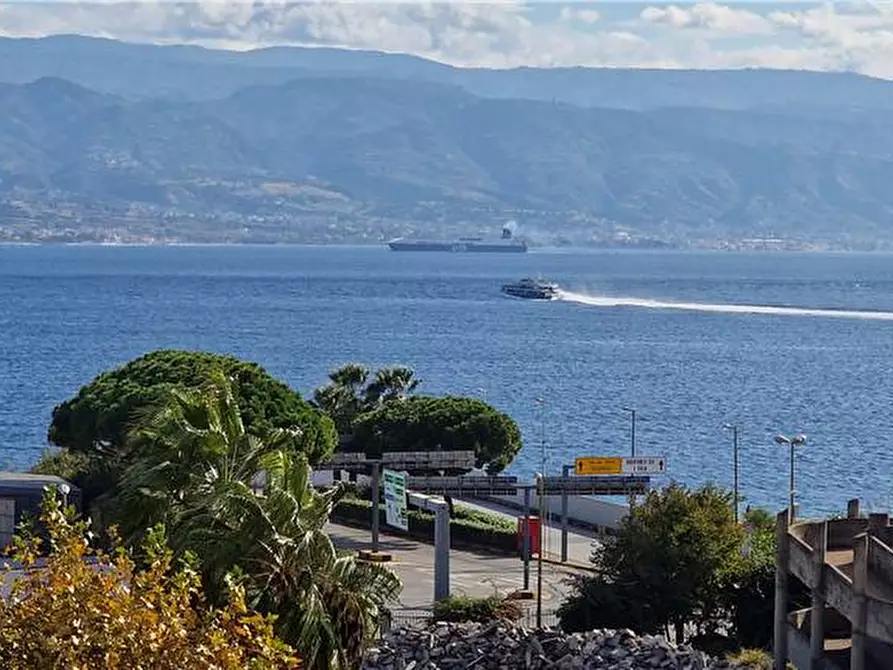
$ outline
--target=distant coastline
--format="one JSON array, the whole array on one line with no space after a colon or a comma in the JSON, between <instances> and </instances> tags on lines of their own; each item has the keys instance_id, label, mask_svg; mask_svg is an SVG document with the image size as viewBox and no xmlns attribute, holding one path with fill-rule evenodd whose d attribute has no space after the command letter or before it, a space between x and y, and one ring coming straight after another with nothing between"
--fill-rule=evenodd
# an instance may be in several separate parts
<instances>
[{"instance_id":1,"label":"distant coastline","mask_svg":"<svg viewBox=\"0 0 893 670\"><path fill-rule=\"evenodd\" d=\"M685 245L665 246L589 244L554 244L532 245L528 248L531 253L577 252L581 251L692 252L758 253L849 254L893 254L893 248L849 248L840 246L804 243L773 246L750 246L731 243L720 245ZM385 242L296 242L292 241L258 242L249 241L243 242L144 241L124 242L82 241L75 242L58 241L0 241L0 247L78 247L145 248L167 247L202 248L247 247L344 248L379 249L390 253ZM472 251L455 255L476 255Z\"/></svg>"}]
</instances>

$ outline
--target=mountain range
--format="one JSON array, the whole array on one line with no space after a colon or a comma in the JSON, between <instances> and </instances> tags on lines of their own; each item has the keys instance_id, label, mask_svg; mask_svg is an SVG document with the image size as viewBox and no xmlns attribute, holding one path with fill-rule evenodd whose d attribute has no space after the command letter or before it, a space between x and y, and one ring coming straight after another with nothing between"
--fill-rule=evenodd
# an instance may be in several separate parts
<instances>
[{"instance_id":1,"label":"mountain range","mask_svg":"<svg viewBox=\"0 0 893 670\"><path fill-rule=\"evenodd\" d=\"M492 232L511 218L534 243L655 244L714 246L771 243L800 247L887 248L893 245L893 122L893 83L851 74L760 70L716 71L573 69L462 70L411 56L330 49L278 48L239 53L180 46L135 45L74 35L32 40L0 39L0 210L0 240L90 239L97 240L372 242L399 235L424 236Z\"/></svg>"}]
</instances>

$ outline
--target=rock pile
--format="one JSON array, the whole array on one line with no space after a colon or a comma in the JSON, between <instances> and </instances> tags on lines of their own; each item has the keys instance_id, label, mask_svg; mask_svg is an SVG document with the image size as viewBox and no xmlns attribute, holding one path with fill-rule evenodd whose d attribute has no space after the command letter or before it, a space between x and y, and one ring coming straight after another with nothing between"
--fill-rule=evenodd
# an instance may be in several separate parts
<instances>
[{"instance_id":1,"label":"rock pile","mask_svg":"<svg viewBox=\"0 0 893 670\"><path fill-rule=\"evenodd\" d=\"M636 635L630 630L602 630L570 635L550 630L530 630L503 622L487 624L463 624L437 623L425 628L397 628L380 641L379 646L368 651L361 670L535 670L547 668L558 670L732 670L736 667L726 661L717 660L687 646L674 646L661 637Z\"/></svg>"}]
</instances>

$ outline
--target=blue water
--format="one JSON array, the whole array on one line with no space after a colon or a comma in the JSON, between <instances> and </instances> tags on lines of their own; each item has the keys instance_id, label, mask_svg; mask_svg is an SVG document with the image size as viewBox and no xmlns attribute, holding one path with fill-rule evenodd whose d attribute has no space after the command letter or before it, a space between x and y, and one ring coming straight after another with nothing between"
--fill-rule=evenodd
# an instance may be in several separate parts
<instances>
[{"instance_id":1,"label":"blue water","mask_svg":"<svg viewBox=\"0 0 893 670\"><path fill-rule=\"evenodd\" d=\"M787 502L788 453L771 441L775 432L806 432L809 442L796 459L801 504L812 514L842 511L849 497L860 496L872 508L887 508L893 500L890 381L893 326L893 305L893 260L890 256L550 251L506 256L395 253L376 248L230 247L6 247L0 249L0 467L27 468L45 448L45 433L52 408L99 373L152 349L174 347L225 352L256 361L306 394L323 382L329 368L351 360L377 365L404 363L414 366L426 392L477 395L512 415L522 428L526 445L511 471L527 477L540 466L542 434L545 430L550 473L579 455L625 454L629 448L629 419L622 406L638 409L638 454L667 456L670 477L693 485L708 480L731 484L731 437L720 428L728 420L742 425L742 488L748 502L780 508ZM546 303L503 298L497 289L502 282L540 273L583 297ZM775 305L855 311L836 315L784 310L771 314L726 312L727 304ZM692 304L679 308L640 306L636 300ZM621 306L611 306L605 296L625 299Z\"/></svg>"}]
</instances>

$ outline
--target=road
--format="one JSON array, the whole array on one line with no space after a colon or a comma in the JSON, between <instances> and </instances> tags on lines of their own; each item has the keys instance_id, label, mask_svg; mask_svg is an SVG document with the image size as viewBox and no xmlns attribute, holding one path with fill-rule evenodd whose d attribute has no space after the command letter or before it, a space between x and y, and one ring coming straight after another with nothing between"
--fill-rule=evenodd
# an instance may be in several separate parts
<instances>
[{"instance_id":1,"label":"road","mask_svg":"<svg viewBox=\"0 0 893 670\"><path fill-rule=\"evenodd\" d=\"M523 564L519 558L452 549L450 555L451 591L454 595L489 596L495 594L504 595L523 587ZM434 546L409 539L384 533L380 533L380 550L393 554L394 560L389 564L402 579L404 587L399 606L405 608L429 608L433 600ZM544 608L552 610L558 606L569 589L566 579L577 572L572 569L543 563L543 594ZM336 546L343 549L356 550L370 548L370 531L330 523L326 529ZM535 591L537 570L536 562L530 562L530 588Z\"/></svg>"},{"instance_id":2,"label":"road","mask_svg":"<svg viewBox=\"0 0 893 670\"><path fill-rule=\"evenodd\" d=\"M594 533L575 528L568 529L568 558L570 562L585 566L589 565L594 543L599 543L598 536ZM516 511L488 501L469 500L464 499L456 499L456 504L467 507L495 514L515 520L523 514ZM544 531L544 555L551 559L560 560L561 538L560 524L548 523Z\"/></svg>"}]
</instances>

